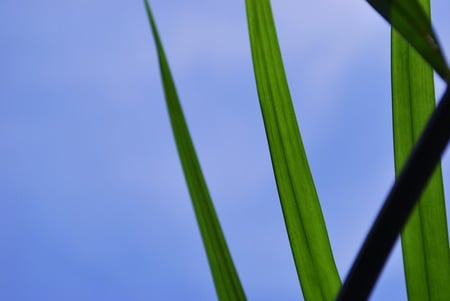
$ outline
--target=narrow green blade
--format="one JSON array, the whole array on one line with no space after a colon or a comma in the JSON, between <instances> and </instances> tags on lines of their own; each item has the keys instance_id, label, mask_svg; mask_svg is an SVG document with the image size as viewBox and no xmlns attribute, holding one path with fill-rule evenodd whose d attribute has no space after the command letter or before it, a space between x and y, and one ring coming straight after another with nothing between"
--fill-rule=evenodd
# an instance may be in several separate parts
<instances>
[{"instance_id":1,"label":"narrow green blade","mask_svg":"<svg viewBox=\"0 0 450 301\"><path fill-rule=\"evenodd\" d=\"M445 205L441 170L439 166L432 176L418 204L412 214L402 234L402 245L404 265L409 300L413 301L440 300L450 300L450 257ZM392 91L394 143L396 173L400 172L413 147L424 127L435 106L433 70L403 38L398 32L392 29L392 62ZM420 3L429 17L430 11L430 5L429 0L420 0Z\"/></svg>"},{"instance_id":2,"label":"narrow green blade","mask_svg":"<svg viewBox=\"0 0 450 301\"><path fill-rule=\"evenodd\" d=\"M175 86L150 7L148 1L145 0L146 7L157 50L158 55L163 86L166 98L166 102L177 147L196 216L209 262L210 267L214 281L218 298L222 301L227 300L231 301L242 300L246 300L244 292L230 254L223 234L198 161L178 97Z\"/></svg>"},{"instance_id":3,"label":"narrow green blade","mask_svg":"<svg viewBox=\"0 0 450 301\"><path fill-rule=\"evenodd\" d=\"M369 4L373 7L408 41L445 81L450 81L450 73L441 49L428 17L417 0L368 0Z\"/></svg>"},{"instance_id":4,"label":"narrow green blade","mask_svg":"<svg viewBox=\"0 0 450 301\"><path fill-rule=\"evenodd\" d=\"M258 92L260 105L263 117L279 194L292 251L305 300L315 301L322 300L333 300L337 293L341 284L332 253L327 232L318 198L299 131L286 79L269 0L246 0L246 6L254 69Z\"/></svg>"}]
</instances>

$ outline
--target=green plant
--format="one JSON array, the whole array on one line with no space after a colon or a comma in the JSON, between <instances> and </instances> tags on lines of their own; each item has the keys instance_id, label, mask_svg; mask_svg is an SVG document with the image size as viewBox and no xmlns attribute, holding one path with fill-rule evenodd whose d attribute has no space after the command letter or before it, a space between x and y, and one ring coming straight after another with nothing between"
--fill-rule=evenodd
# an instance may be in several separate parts
<instances>
[{"instance_id":1,"label":"green plant","mask_svg":"<svg viewBox=\"0 0 450 301\"><path fill-rule=\"evenodd\" d=\"M399 175L342 288L340 279L336 268L319 202L300 135L289 91L279 48L269 0L246 0L247 16L257 88L279 194L292 251L305 300L359 300L367 298L397 238L441 156L450 136L449 91L444 97L439 106L430 118L434 103L432 72L427 63L446 81L450 79L448 69L427 15L429 3L403 0L393 1L368 1L393 27L392 54L393 109L396 168ZM178 150L216 287L217 294L220 300L246 300L245 295L230 255L200 168L178 98L169 67L149 4L145 3L157 49L166 101ZM441 175L437 170L402 237L408 286L409 300L450 300L450 290L446 285L450 280L450 259ZM417 244L411 244L411 237L420 236ZM428 119L430 120L419 140L420 135ZM415 51L424 57L424 62ZM409 42L416 50L409 48Z\"/></svg>"}]
</instances>

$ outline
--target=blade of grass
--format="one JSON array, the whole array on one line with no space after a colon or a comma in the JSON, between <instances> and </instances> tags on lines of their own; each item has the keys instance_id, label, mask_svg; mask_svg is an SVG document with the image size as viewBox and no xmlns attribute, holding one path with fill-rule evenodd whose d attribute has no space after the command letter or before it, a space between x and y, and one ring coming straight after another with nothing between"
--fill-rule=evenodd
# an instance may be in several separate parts
<instances>
[{"instance_id":1,"label":"blade of grass","mask_svg":"<svg viewBox=\"0 0 450 301\"><path fill-rule=\"evenodd\" d=\"M441 169L439 165L431 178L419 202L413 212L402 234L402 245L404 266L409 300L414 301L439 300L450 300L450 257L446 213ZM395 164L396 172L399 173L435 106L433 70L405 40L393 29L391 35L392 100ZM430 14L430 0L419 0L428 17Z\"/></svg>"},{"instance_id":2,"label":"blade of grass","mask_svg":"<svg viewBox=\"0 0 450 301\"><path fill-rule=\"evenodd\" d=\"M429 179L437 166L450 138L450 89L447 90L437 108L432 114L426 126L403 167L387 197L384 204L362 246L340 291L337 299L338 301L367 300L370 293L397 239L400 232L406 223Z\"/></svg>"},{"instance_id":3,"label":"blade of grass","mask_svg":"<svg viewBox=\"0 0 450 301\"><path fill-rule=\"evenodd\" d=\"M161 74L166 100L168 110L174 135L185 177L191 197L194 209L208 259L215 285L218 298L222 301L228 300L233 301L246 300L244 292L230 254L223 234L197 157L177 94L175 86L163 48L150 7L148 0L145 0L145 4L157 50Z\"/></svg>"},{"instance_id":4,"label":"blade of grass","mask_svg":"<svg viewBox=\"0 0 450 301\"><path fill-rule=\"evenodd\" d=\"M337 293L340 286L340 279L335 264L331 249L327 232L317 194L304 149L286 79L269 0L247 0L246 5L249 31L255 75L260 105L262 112L281 204L293 255L305 300L333 300Z\"/></svg>"},{"instance_id":5,"label":"blade of grass","mask_svg":"<svg viewBox=\"0 0 450 301\"><path fill-rule=\"evenodd\" d=\"M442 51L439 45L437 37L434 33L429 19L419 3L415 0L368 0L368 3L384 17L420 54L434 69L440 75L442 79L448 82L450 81L450 72L447 65Z\"/></svg>"}]
</instances>

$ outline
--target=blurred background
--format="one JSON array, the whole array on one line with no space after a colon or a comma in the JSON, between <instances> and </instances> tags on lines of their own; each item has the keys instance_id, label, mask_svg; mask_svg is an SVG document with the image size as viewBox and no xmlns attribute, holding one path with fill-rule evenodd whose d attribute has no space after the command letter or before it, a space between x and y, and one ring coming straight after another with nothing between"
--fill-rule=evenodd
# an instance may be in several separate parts
<instances>
[{"instance_id":1,"label":"blurred background","mask_svg":"<svg viewBox=\"0 0 450 301\"><path fill-rule=\"evenodd\" d=\"M0 299L12 301L61 300L216 300L215 291L176 151L164 102L156 55L143 1L58 1L52 0L26 1L1 0L0 8ZM394 179L390 94L390 26L364 1L315 1L281 0L273 1L273 9L288 78L305 146L316 183L340 275L345 276ZM246 21L245 1L153 0L152 6L202 166L236 265L249 300L301 300L301 294L279 204L254 81ZM406 300L401 255L397 246L372 296L372 300ZM436 0L432 8L435 27L446 54L450 55L450 3ZM450 192L450 162L447 155L443 162L445 189ZM443 83L436 79L437 98L443 93Z\"/></svg>"}]
</instances>

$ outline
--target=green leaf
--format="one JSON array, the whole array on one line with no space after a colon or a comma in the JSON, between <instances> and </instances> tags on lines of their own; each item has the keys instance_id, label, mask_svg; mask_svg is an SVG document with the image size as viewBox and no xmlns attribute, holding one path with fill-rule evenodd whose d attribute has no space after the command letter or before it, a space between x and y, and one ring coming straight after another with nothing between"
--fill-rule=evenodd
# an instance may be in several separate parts
<instances>
[{"instance_id":1,"label":"green leaf","mask_svg":"<svg viewBox=\"0 0 450 301\"><path fill-rule=\"evenodd\" d=\"M241 300L246 300L244 292L230 254L223 234L205 181L201 169L188 129L180 103L177 94L175 86L163 48L149 4L147 0L145 0L147 12L155 42L159 59L160 69L166 100L168 110L174 135L185 177L191 197L194 209L206 251L219 300L228 300L232 301Z\"/></svg>"},{"instance_id":2,"label":"green leaf","mask_svg":"<svg viewBox=\"0 0 450 301\"><path fill-rule=\"evenodd\" d=\"M417 142L390 190L354 262L343 284L336 301L367 300L390 254L399 235L406 224L429 180L438 166L441 158L450 140L450 89L447 89L439 104L432 114Z\"/></svg>"},{"instance_id":3,"label":"green leaf","mask_svg":"<svg viewBox=\"0 0 450 301\"><path fill-rule=\"evenodd\" d=\"M269 0L246 0L246 6L254 69L260 105L263 117L272 160L273 167L285 221L293 255L305 300L333 300L337 293L341 284L332 253L321 209L300 134L284 70Z\"/></svg>"},{"instance_id":4,"label":"green leaf","mask_svg":"<svg viewBox=\"0 0 450 301\"><path fill-rule=\"evenodd\" d=\"M429 18L417 0L368 0L369 4L375 8L423 57L445 81L450 82L450 73L436 36L433 31Z\"/></svg>"},{"instance_id":5,"label":"green leaf","mask_svg":"<svg viewBox=\"0 0 450 301\"><path fill-rule=\"evenodd\" d=\"M408 295L410 301L439 300L450 300L450 257L445 205L441 168L439 166L432 176L418 204L412 214L402 234L402 247ZM433 76L433 70L414 49L410 47L400 34L392 29L392 87L395 164L397 174L400 172L413 147L435 107L435 100ZM420 0L421 4L429 16L430 6L429 0Z\"/></svg>"}]
</instances>

